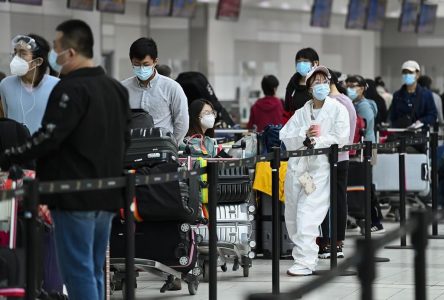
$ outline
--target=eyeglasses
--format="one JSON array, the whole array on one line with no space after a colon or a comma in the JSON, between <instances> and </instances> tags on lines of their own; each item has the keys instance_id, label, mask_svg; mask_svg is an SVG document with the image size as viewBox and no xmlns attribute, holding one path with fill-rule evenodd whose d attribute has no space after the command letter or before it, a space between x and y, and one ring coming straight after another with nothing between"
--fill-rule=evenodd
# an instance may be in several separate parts
<instances>
[{"instance_id":1,"label":"eyeglasses","mask_svg":"<svg viewBox=\"0 0 444 300\"><path fill-rule=\"evenodd\" d=\"M311 84L313 85L324 84L328 84L331 82L328 80L324 80L326 81L315 81Z\"/></svg>"},{"instance_id":2,"label":"eyeglasses","mask_svg":"<svg viewBox=\"0 0 444 300\"><path fill-rule=\"evenodd\" d=\"M217 114L215 111L203 111L201 114L202 117L205 116L213 115L215 118Z\"/></svg>"}]
</instances>

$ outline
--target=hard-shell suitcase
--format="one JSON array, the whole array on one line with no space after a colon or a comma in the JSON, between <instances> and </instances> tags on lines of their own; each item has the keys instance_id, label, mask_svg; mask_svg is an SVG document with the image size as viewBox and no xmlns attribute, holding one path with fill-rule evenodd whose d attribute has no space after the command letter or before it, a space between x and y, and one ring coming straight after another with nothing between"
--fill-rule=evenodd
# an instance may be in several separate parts
<instances>
[{"instance_id":1,"label":"hard-shell suitcase","mask_svg":"<svg viewBox=\"0 0 444 300\"><path fill-rule=\"evenodd\" d=\"M135 240L135 257L141 259L147 259L156 261L161 263L183 273L187 273L196 266L197 256L197 248L195 234L189 223L173 222L144 222L142 223L136 223ZM113 222L110 244L110 258L120 258L125 257L125 223L117 218Z\"/></svg>"},{"instance_id":2,"label":"hard-shell suitcase","mask_svg":"<svg viewBox=\"0 0 444 300\"><path fill-rule=\"evenodd\" d=\"M150 166L162 162L170 162L177 161L178 155L178 149L177 142L171 132L163 128L152 128L148 129L135 129L131 130L131 142L125 156L125 166L128 167L135 168L143 166Z\"/></svg>"},{"instance_id":3,"label":"hard-shell suitcase","mask_svg":"<svg viewBox=\"0 0 444 300\"><path fill-rule=\"evenodd\" d=\"M243 203L239 204L219 205L217 207L217 222L249 222L254 220L254 216L255 208L254 206L247 203Z\"/></svg>"},{"instance_id":4,"label":"hard-shell suitcase","mask_svg":"<svg viewBox=\"0 0 444 300\"><path fill-rule=\"evenodd\" d=\"M252 181L247 168L241 168L231 168L220 170L218 180L218 203L236 203L247 202L249 201L252 189Z\"/></svg>"},{"instance_id":5,"label":"hard-shell suitcase","mask_svg":"<svg viewBox=\"0 0 444 300\"><path fill-rule=\"evenodd\" d=\"M373 169L373 182L375 185L377 191L399 191L399 163L398 154L379 154L377 158L377 162ZM405 172L406 190L409 192L419 192L428 190L430 183L429 184L428 167L428 160L426 154L413 154L407 153L405 156Z\"/></svg>"},{"instance_id":6,"label":"hard-shell suitcase","mask_svg":"<svg viewBox=\"0 0 444 300\"><path fill-rule=\"evenodd\" d=\"M348 174L347 189L347 206L348 214L353 217L359 219L365 218L365 182L364 165L362 162L350 161L349 164ZM379 154L378 159L379 161Z\"/></svg>"},{"instance_id":7,"label":"hard-shell suitcase","mask_svg":"<svg viewBox=\"0 0 444 300\"><path fill-rule=\"evenodd\" d=\"M217 223L217 236L218 242L222 242L234 244L243 246L247 247L251 239L252 229L251 224L233 223ZM209 233L208 228L205 224L201 226L196 227L196 232L203 237L204 242L209 240Z\"/></svg>"},{"instance_id":8,"label":"hard-shell suitcase","mask_svg":"<svg viewBox=\"0 0 444 300\"><path fill-rule=\"evenodd\" d=\"M260 193L260 205L259 203L260 214L259 218L260 222L258 225L259 229L262 234L258 236L258 240L260 243L259 251L263 251L262 252L265 258L271 258L272 244L272 197L264 193ZM285 223L285 206L283 202L279 201L281 216L281 231L280 256L285 257L291 255L294 245L288 235L287 229Z\"/></svg>"}]
</instances>

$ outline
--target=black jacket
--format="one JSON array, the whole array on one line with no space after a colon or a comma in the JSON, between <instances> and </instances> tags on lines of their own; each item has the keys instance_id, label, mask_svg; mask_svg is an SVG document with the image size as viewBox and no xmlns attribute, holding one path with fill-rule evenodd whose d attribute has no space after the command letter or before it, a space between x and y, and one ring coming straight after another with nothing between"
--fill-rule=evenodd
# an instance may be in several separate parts
<instances>
[{"instance_id":1,"label":"black jacket","mask_svg":"<svg viewBox=\"0 0 444 300\"><path fill-rule=\"evenodd\" d=\"M2 166L9 163L18 163L36 158L37 162L36 174L40 181L96 178L117 177L122 175L124 155L129 142L129 135L128 126L130 119L128 92L119 82L107 76L101 67L79 69L68 74L56 85L50 95L40 130L36 132L26 144L5 151L0 160ZM114 211L122 206L123 193L113 190L49 195L42 195L41 200L52 208L67 210L103 210Z\"/></svg>"},{"instance_id":2,"label":"black jacket","mask_svg":"<svg viewBox=\"0 0 444 300\"><path fill-rule=\"evenodd\" d=\"M293 115L296 110L302 108L305 104L308 101L312 98L308 91L307 86L298 84L300 79L301 79L301 75L299 73L295 73L287 85L285 99L284 108L286 112L290 113L290 116Z\"/></svg>"}]
</instances>

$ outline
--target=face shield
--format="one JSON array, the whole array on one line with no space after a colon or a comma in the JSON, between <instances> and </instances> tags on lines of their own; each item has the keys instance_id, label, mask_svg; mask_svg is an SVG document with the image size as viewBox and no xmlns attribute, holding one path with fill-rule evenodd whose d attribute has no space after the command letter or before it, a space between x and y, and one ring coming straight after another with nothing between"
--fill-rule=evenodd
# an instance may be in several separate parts
<instances>
[{"instance_id":1,"label":"face shield","mask_svg":"<svg viewBox=\"0 0 444 300\"><path fill-rule=\"evenodd\" d=\"M27 53L36 51L38 48L38 46L33 38L23 35L18 35L11 40L11 45L12 49L11 54L12 57L16 55L23 58L22 56L26 55Z\"/></svg>"}]
</instances>

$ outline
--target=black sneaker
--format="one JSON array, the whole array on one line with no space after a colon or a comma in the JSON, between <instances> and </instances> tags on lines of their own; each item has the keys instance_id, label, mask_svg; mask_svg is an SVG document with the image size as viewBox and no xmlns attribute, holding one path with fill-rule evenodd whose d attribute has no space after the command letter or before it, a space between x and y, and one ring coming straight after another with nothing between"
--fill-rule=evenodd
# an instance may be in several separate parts
<instances>
[{"instance_id":1,"label":"black sneaker","mask_svg":"<svg viewBox=\"0 0 444 300\"><path fill-rule=\"evenodd\" d=\"M330 245L326 245L328 246L321 247L320 245L318 253L318 258L323 259L329 259L331 256L331 252L330 254L331 248L330 250Z\"/></svg>"},{"instance_id":2,"label":"black sneaker","mask_svg":"<svg viewBox=\"0 0 444 300\"><path fill-rule=\"evenodd\" d=\"M343 252L342 245L338 245L337 248L337 258L344 258L344 254Z\"/></svg>"},{"instance_id":3,"label":"black sneaker","mask_svg":"<svg viewBox=\"0 0 444 300\"><path fill-rule=\"evenodd\" d=\"M318 257L320 259L330 259L331 255L331 252L330 245L327 246L319 248ZM337 246L337 258L344 258L344 252L343 254L342 244L341 246Z\"/></svg>"}]
</instances>

